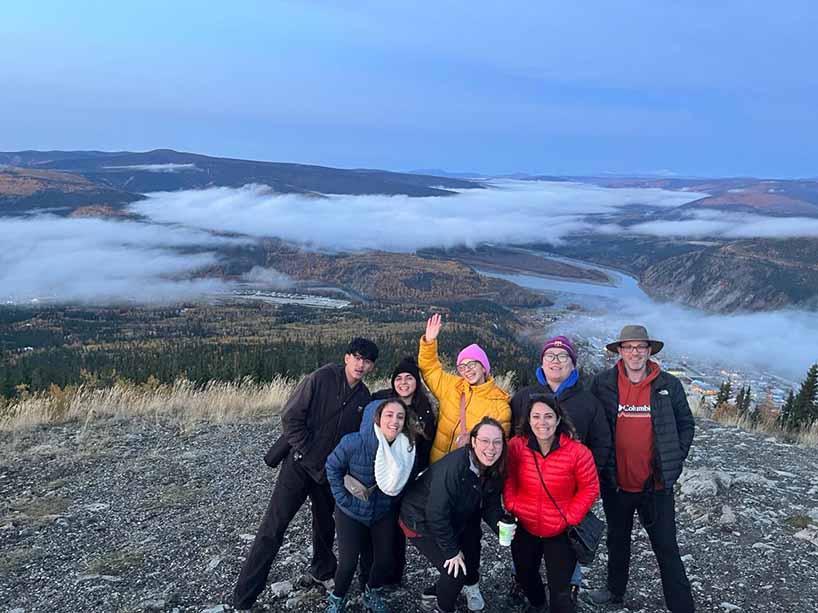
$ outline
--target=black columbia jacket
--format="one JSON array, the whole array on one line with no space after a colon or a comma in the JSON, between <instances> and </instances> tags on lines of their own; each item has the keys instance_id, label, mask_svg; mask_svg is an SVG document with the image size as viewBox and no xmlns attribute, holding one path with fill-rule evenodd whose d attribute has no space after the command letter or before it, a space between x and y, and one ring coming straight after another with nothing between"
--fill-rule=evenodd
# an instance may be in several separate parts
<instances>
[{"instance_id":1,"label":"black columbia jacket","mask_svg":"<svg viewBox=\"0 0 818 613\"><path fill-rule=\"evenodd\" d=\"M651 419L654 436L654 454L653 463L655 474L663 483L665 488L671 488L681 474L684 461L687 457L693 440L695 424L683 387L679 379L663 370L651 384ZM601 372L592 380L591 391L599 400L603 407L615 440L616 423L619 404L618 381L618 367L616 366ZM610 456L609 464L611 473L616 475L616 455L614 451Z\"/></svg>"},{"instance_id":2,"label":"black columbia jacket","mask_svg":"<svg viewBox=\"0 0 818 613\"><path fill-rule=\"evenodd\" d=\"M326 459L345 434L358 431L364 408L370 400L370 391L361 381L353 388L349 388L343 366L338 364L328 364L307 375L296 388L283 409L281 418L284 436L291 447L291 451L307 473L318 483L326 483L325 468Z\"/></svg>"},{"instance_id":3,"label":"black columbia jacket","mask_svg":"<svg viewBox=\"0 0 818 613\"><path fill-rule=\"evenodd\" d=\"M494 532L498 531L497 524L503 514L501 499L503 484L501 479L480 478L471 470L469 456L472 448L467 445L451 452L433 464L408 486L401 506L400 517L405 526L421 536L435 539L446 559L453 557L459 552L457 537L466 529L467 521L475 512L480 512L484 520Z\"/></svg>"}]
</instances>

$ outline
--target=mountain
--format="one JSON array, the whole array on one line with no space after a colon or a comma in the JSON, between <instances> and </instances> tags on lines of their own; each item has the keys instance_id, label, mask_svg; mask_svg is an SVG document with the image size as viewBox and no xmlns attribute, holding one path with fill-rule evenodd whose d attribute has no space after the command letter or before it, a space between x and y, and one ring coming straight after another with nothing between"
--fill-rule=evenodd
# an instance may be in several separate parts
<instances>
[{"instance_id":1,"label":"mountain","mask_svg":"<svg viewBox=\"0 0 818 613\"><path fill-rule=\"evenodd\" d=\"M683 205L680 210L714 209L728 211L757 213L762 215L818 217L818 180L776 180L748 178L704 179L682 179L678 178L644 179L625 178L611 179L587 178L589 182L607 187L622 188L632 187L641 188L657 188L708 193L708 196Z\"/></svg>"},{"instance_id":2,"label":"mountain","mask_svg":"<svg viewBox=\"0 0 818 613\"><path fill-rule=\"evenodd\" d=\"M678 302L703 309L723 312L765 310L788 307L811 308L818 306L818 239L789 239L783 240L753 239L736 241L720 246L707 247L698 252L672 256L650 266L642 272L639 279L644 290L655 297Z\"/></svg>"},{"instance_id":3,"label":"mountain","mask_svg":"<svg viewBox=\"0 0 818 613\"><path fill-rule=\"evenodd\" d=\"M50 170L78 175L100 186L139 194L148 192L206 188L216 186L239 187L251 183L268 185L278 193L374 194L420 196L446 196L455 194L454 189L473 189L482 187L479 183L453 178L401 173L367 169L342 169L310 165L222 158L164 149L138 153L128 152L70 151L24 151L0 153L0 164L43 170Z\"/></svg>"},{"instance_id":4,"label":"mountain","mask_svg":"<svg viewBox=\"0 0 818 613\"><path fill-rule=\"evenodd\" d=\"M0 168L0 214L17 214L26 212L47 210L59 213L73 212L81 214L83 210L91 207L97 210L116 211L131 202L142 199L141 195L101 185L82 176L50 170L38 170L10 167Z\"/></svg>"}]
</instances>

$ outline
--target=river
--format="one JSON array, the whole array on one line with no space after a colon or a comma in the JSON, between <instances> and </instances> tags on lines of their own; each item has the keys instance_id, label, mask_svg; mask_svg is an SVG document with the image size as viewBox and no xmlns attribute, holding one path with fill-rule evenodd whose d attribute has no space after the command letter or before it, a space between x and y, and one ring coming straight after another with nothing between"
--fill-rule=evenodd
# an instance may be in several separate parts
<instances>
[{"instance_id":1,"label":"river","mask_svg":"<svg viewBox=\"0 0 818 613\"><path fill-rule=\"evenodd\" d=\"M735 386L749 384L758 398L769 391L777 401L802 379L810 365L818 360L816 337L818 330L818 313L802 311L786 311L724 315L705 312L671 303L655 301L641 289L637 279L618 270L571 259L539 253L544 257L606 272L611 282L607 284L518 273L499 272L483 269L478 270L481 274L503 279L544 294L556 304L552 308L560 311L559 320L542 334L568 334L585 339L590 347L599 348L600 353L591 357L598 362L603 346L614 339L624 324L644 323L653 337L667 344L660 356L666 367L685 372L704 387L717 387L725 378L732 378Z\"/></svg>"}]
</instances>

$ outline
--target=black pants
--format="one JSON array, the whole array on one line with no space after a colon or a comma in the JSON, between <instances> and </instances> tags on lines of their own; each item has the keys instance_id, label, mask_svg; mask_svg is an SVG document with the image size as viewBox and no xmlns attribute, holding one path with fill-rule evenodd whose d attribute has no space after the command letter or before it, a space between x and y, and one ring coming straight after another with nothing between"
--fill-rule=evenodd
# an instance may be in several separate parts
<instances>
[{"instance_id":1,"label":"black pants","mask_svg":"<svg viewBox=\"0 0 818 613\"><path fill-rule=\"evenodd\" d=\"M645 493L629 493L605 488L602 492L603 504L607 522L608 576L608 589L615 595L624 595L628 583L634 510L638 513L640 521L647 531L651 545L659 566L666 606L674 613L690 613L694 611L691 589L678 548L676 530L674 496L672 489Z\"/></svg>"},{"instance_id":2,"label":"black pants","mask_svg":"<svg viewBox=\"0 0 818 613\"><path fill-rule=\"evenodd\" d=\"M335 556L332 550L335 530L335 523L333 517L334 501L328 483L317 484L290 455L283 462L269 503L250 550L246 558L234 590L234 607L240 609L251 608L258 596L264 589L271 566L283 542L283 538L289 524L309 496L311 503L312 518L313 552L310 573L318 579L323 580L333 577L337 565Z\"/></svg>"},{"instance_id":3,"label":"black pants","mask_svg":"<svg viewBox=\"0 0 818 613\"><path fill-rule=\"evenodd\" d=\"M406 536L397 524L397 516L395 516L395 523L393 533L393 538L390 567L384 580L384 585L401 585L406 562ZM362 554L360 559L359 574L360 585L362 590L367 583L371 569L372 551L365 555Z\"/></svg>"},{"instance_id":4,"label":"black pants","mask_svg":"<svg viewBox=\"0 0 818 613\"><path fill-rule=\"evenodd\" d=\"M441 610L448 612L454 611L457 598L464 585L473 585L479 582L479 565L480 561L482 532L480 523L481 517L478 511L467 523L465 530L458 536L457 541L460 550L463 554L467 570L465 575L460 572L457 577L450 575L443 565L447 559L433 537L425 536L409 539L412 543L433 565L440 573L436 586L436 593L438 605Z\"/></svg>"},{"instance_id":5,"label":"black pants","mask_svg":"<svg viewBox=\"0 0 818 613\"><path fill-rule=\"evenodd\" d=\"M537 537L527 531L519 523L511 547L513 560L517 579L532 606L539 607L546 603L545 591L540 573L541 562L544 558L549 590L550 613L571 613L576 609L571 601L569 585L576 563L576 556L564 533L550 538Z\"/></svg>"},{"instance_id":6,"label":"black pants","mask_svg":"<svg viewBox=\"0 0 818 613\"><path fill-rule=\"evenodd\" d=\"M394 533L397 528L396 513L391 513L377 521L372 526L368 526L348 516L340 509L336 507L335 514L339 560L335 576L334 593L338 596L345 596L352 581L360 557L361 565L369 569L365 584L371 588L382 587L388 574L392 567L392 549Z\"/></svg>"}]
</instances>

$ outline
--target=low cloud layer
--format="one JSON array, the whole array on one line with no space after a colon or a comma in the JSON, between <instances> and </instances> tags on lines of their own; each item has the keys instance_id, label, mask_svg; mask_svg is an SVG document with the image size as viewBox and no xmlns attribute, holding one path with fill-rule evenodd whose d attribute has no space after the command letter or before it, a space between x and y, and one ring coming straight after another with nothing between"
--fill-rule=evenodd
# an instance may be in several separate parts
<instances>
[{"instance_id":1,"label":"low cloud layer","mask_svg":"<svg viewBox=\"0 0 818 613\"><path fill-rule=\"evenodd\" d=\"M143 171L159 173L171 173L183 171L199 171L195 164L191 163L184 164L172 163L164 164L142 164L132 165L106 166L103 168L111 170L126 170Z\"/></svg>"},{"instance_id":2,"label":"low cloud layer","mask_svg":"<svg viewBox=\"0 0 818 613\"><path fill-rule=\"evenodd\" d=\"M773 238L818 237L818 218L790 217L773 217L742 213L733 213L718 211L699 211L691 214L687 219L676 221L651 221L631 226L628 230L633 233L662 236L704 238L715 237L735 239L746 238ZM622 232L622 228L617 228L613 231Z\"/></svg>"},{"instance_id":3,"label":"low cloud layer","mask_svg":"<svg viewBox=\"0 0 818 613\"><path fill-rule=\"evenodd\" d=\"M256 236L273 236L317 247L345 250L372 249L411 251L425 247L466 245L472 246L485 242L515 244L534 242L557 243L570 234L594 229L586 215L611 214L628 205L650 205L660 207L674 207L699 198L701 194L653 189L612 189L576 183L506 181L496 183L493 189L467 190L453 197L412 198L405 196L332 196L325 198L272 194L264 186L248 186L242 189L218 188L207 190L152 194L149 199L133 205L134 210L154 220L177 223L200 228L235 232Z\"/></svg>"},{"instance_id":4,"label":"low cloud layer","mask_svg":"<svg viewBox=\"0 0 818 613\"><path fill-rule=\"evenodd\" d=\"M638 323L645 325L653 337L666 342L666 349L663 353L679 358L690 358L693 364L747 371L747 367L759 373L771 373L793 382L799 382L818 357L813 339L818 328L818 313L791 310L784 311L727 315L706 313L667 303L658 304L648 300L628 299L590 315L584 314L571 316L560 323L555 333L579 334L598 338L608 342L613 340L624 325ZM771 341L769 334L759 334L758 331L774 331L775 340ZM708 374L713 374L713 368L704 368ZM756 393L765 391L754 389Z\"/></svg>"},{"instance_id":5,"label":"low cloud layer","mask_svg":"<svg viewBox=\"0 0 818 613\"><path fill-rule=\"evenodd\" d=\"M0 223L0 302L27 302L35 299L92 303L131 301L142 303L166 303L198 297L206 293L226 291L227 285L218 279L190 278L194 273L220 262L213 249L222 245L245 243L243 239L221 238L199 230L134 222L93 219L71 219L48 216L27 218L5 218Z\"/></svg>"}]
</instances>

